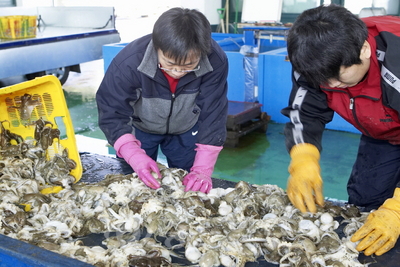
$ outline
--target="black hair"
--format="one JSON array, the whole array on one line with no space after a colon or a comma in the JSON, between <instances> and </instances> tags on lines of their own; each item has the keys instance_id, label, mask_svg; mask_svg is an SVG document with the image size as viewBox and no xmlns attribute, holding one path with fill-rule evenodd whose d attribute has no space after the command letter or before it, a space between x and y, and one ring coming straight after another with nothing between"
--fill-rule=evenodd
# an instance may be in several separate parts
<instances>
[{"instance_id":1,"label":"black hair","mask_svg":"<svg viewBox=\"0 0 400 267\"><path fill-rule=\"evenodd\" d=\"M162 14L155 23L154 26L152 36L153 43L156 50L160 49L166 56L175 60L177 64L183 64L189 57L198 56L198 57L205 56L211 51L211 26L205 15L195 9L179 8L172 8Z\"/></svg>"},{"instance_id":2,"label":"black hair","mask_svg":"<svg viewBox=\"0 0 400 267\"><path fill-rule=\"evenodd\" d=\"M310 84L316 87L327 83L329 79L339 79L341 65L347 67L356 64L361 64L360 55L361 49L368 36L367 28L364 22L345 8L337 5L332 4L327 6L321 6L304 11L295 21L289 32L287 41L288 55L292 65L293 69L303 75Z\"/></svg>"}]
</instances>

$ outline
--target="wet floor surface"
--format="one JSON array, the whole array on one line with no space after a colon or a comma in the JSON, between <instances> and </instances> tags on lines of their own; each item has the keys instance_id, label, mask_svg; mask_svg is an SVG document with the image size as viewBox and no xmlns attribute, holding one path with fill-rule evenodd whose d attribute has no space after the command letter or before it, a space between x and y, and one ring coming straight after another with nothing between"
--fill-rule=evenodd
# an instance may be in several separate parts
<instances>
[{"instance_id":1,"label":"wet floor surface","mask_svg":"<svg viewBox=\"0 0 400 267\"><path fill-rule=\"evenodd\" d=\"M286 189L288 174L287 170L290 159L284 144L283 129L284 125L273 123L273 117L270 123L266 133L255 131L240 138L238 146L234 148L225 147L221 152L212 177L236 182L242 180L254 184L275 184ZM81 64L81 73L71 72L69 77L63 88L77 138L79 151L104 154L113 153L113 149L107 146L104 135L98 127L97 120L97 107L94 97L104 73L103 60L98 60ZM357 151L359 140L359 134L327 130L323 138L323 151L321 157L321 165L325 196L334 199L347 200L346 186ZM15 83L26 81L23 77L13 77L2 81L4 87ZM165 157L160 153L159 161L165 165Z\"/></svg>"}]
</instances>

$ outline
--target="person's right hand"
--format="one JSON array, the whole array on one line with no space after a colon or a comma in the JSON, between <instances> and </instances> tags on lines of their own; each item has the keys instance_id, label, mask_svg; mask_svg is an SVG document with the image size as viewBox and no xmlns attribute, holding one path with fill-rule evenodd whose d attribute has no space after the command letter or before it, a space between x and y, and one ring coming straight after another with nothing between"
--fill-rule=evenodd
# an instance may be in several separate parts
<instances>
[{"instance_id":1,"label":"person's right hand","mask_svg":"<svg viewBox=\"0 0 400 267\"><path fill-rule=\"evenodd\" d=\"M153 189L161 188L159 183L154 177L152 173L152 172L158 175L157 176L157 177L161 177L161 175L158 167L156 162L148 156L147 156L145 152L143 150L143 153L138 152L138 153L135 152L130 158L127 162L135 171L138 175L139 179L144 182L147 186Z\"/></svg>"},{"instance_id":2,"label":"person's right hand","mask_svg":"<svg viewBox=\"0 0 400 267\"><path fill-rule=\"evenodd\" d=\"M152 173L156 174L158 178L161 178L161 174L156 162L147 155L144 150L140 148L141 143L131 134L126 134L122 136L115 142L114 147L116 151L118 156L123 157L125 160L133 169L137 174L140 180L144 183L149 187L153 189L161 188L159 182L154 178Z\"/></svg>"},{"instance_id":3,"label":"person's right hand","mask_svg":"<svg viewBox=\"0 0 400 267\"><path fill-rule=\"evenodd\" d=\"M317 210L315 202L320 206L324 206L324 199L322 191L323 183L320 173L320 167L319 162L320 154L318 149L313 145L304 143L293 146L290 152L290 155L292 159L289 168L290 177L289 178L287 188L287 193L290 200L294 206L304 213L308 210L314 214Z\"/></svg>"}]
</instances>

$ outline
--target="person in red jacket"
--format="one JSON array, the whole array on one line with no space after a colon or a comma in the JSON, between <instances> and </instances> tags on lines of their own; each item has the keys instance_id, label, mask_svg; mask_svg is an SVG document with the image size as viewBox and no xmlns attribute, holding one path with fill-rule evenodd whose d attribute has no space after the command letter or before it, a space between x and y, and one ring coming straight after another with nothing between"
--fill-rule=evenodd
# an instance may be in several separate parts
<instances>
[{"instance_id":1,"label":"person in red jacket","mask_svg":"<svg viewBox=\"0 0 400 267\"><path fill-rule=\"evenodd\" d=\"M368 255L374 254L381 255L393 248L400 234L400 61L400 18L392 16L377 16L360 19L345 8L337 5L328 5L306 10L297 18L289 32L287 41L288 54L293 70L293 85L288 107L282 109L282 113L291 119L285 126L286 145L291 157L287 193L292 203L303 212L316 212L316 205L324 206L323 187L319 162L322 149L321 140L325 125L331 121L335 112L357 128L362 133L358 153L347 186L349 197L348 202L371 212L365 223L350 239L354 242L359 242L356 249Z\"/></svg>"}]
</instances>

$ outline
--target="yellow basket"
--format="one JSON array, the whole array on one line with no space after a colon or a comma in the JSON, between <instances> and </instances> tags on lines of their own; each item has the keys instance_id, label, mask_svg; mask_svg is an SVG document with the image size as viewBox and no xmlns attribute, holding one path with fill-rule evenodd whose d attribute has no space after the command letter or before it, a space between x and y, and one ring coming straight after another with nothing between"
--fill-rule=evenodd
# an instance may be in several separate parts
<instances>
[{"instance_id":1,"label":"yellow basket","mask_svg":"<svg viewBox=\"0 0 400 267\"><path fill-rule=\"evenodd\" d=\"M0 17L0 38L7 39L35 38L36 37L37 23L37 16L29 16L20 15L16 16L4 16Z\"/></svg>"},{"instance_id":2,"label":"yellow basket","mask_svg":"<svg viewBox=\"0 0 400 267\"><path fill-rule=\"evenodd\" d=\"M51 146L47 149L47 153L50 159L56 154L61 154L65 147L68 149L69 158L75 161L77 166L72 170L70 174L75 177L75 182L79 181L82 175L82 165L76 143L74 130L60 81L54 75L47 75L33 80L2 88L0 88L0 121L7 121L10 123L3 123L4 128L13 133L20 135L25 140L34 139L34 135L35 127L34 122L41 118L52 123L54 128L58 128L61 131L59 143L56 139ZM26 94L31 95L31 99L37 103L33 109L29 119L27 119L18 107L21 107L21 98Z\"/></svg>"}]
</instances>

